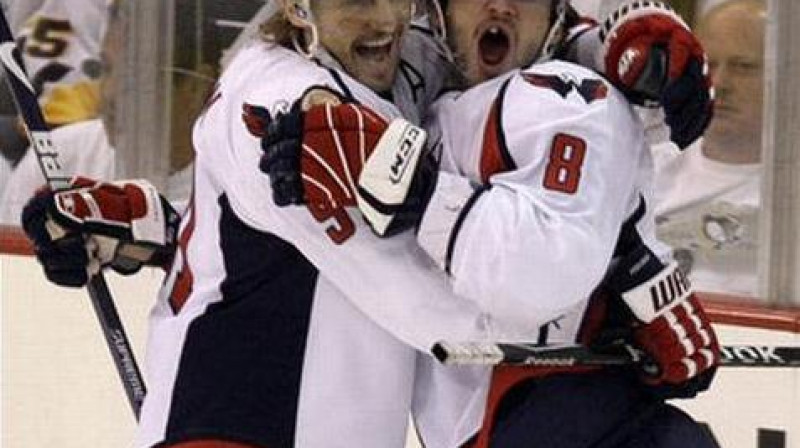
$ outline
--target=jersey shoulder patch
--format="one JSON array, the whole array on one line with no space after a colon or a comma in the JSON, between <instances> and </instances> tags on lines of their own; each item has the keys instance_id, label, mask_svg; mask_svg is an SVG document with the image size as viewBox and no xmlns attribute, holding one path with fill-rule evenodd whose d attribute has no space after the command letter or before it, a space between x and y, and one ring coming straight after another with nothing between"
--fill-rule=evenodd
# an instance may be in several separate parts
<instances>
[{"instance_id":1,"label":"jersey shoulder patch","mask_svg":"<svg viewBox=\"0 0 800 448\"><path fill-rule=\"evenodd\" d=\"M591 103L597 100L601 100L606 98L608 94L608 88L603 81L596 79L577 79L555 75L551 75L532 73L522 73L522 78L533 86L552 90L564 98L574 91L587 103Z\"/></svg>"},{"instance_id":2,"label":"jersey shoulder patch","mask_svg":"<svg viewBox=\"0 0 800 448\"><path fill-rule=\"evenodd\" d=\"M572 96L582 99L584 103L588 104L605 99L609 96L610 88L606 81L597 74L582 67L572 64L558 61L532 66L520 72L520 78L535 88L548 90L567 100Z\"/></svg>"}]
</instances>

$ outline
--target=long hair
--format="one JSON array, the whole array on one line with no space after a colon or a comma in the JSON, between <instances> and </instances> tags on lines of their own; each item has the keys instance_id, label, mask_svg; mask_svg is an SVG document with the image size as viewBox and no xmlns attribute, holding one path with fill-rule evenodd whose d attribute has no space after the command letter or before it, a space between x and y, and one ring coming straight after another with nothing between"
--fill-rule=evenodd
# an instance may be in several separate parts
<instances>
[{"instance_id":1,"label":"long hair","mask_svg":"<svg viewBox=\"0 0 800 448\"><path fill-rule=\"evenodd\" d=\"M282 9L281 9L262 23L259 27L259 36L263 41L291 49L293 48L293 41L297 40L304 41L304 34L302 29L295 26L289 21Z\"/></svg>"},{"instance_id":2,"label":"long hair","mask_svg":"<svg viewBox=\"0 0 800 448\"><path fill-rule=\"evenodd\" d=\"M312 18L310 0L305 0L303 6L308 17L304 19L307 23L309 27L300 27L292 24L287 16L284 8L282 7L260 25L259 32L261 39L266 42L294 50L308 57L312 57L318 44L318 34Z\"/></svg>"}]
</instances>

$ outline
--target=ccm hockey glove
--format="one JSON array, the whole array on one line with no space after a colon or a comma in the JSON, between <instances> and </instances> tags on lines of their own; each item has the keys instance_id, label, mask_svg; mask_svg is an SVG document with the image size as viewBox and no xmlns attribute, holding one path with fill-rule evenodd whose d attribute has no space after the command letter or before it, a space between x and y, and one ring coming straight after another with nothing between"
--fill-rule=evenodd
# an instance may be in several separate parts
<instances>
[{"instance_id":1,"label":"ccm hockey glove","mask_svg":"<svg viewBox=\"0 0 800 448\"><path fill-rule=\"evenodd\" d=\"M625 4L607 17L600 26L599 35L601 44L597 56L600 68L612 83L622 90L632 103L642 105L662 105L670 132L670 139L681 149L687 147L703 134L713 116L714 96L706 55L699 41L680 17L668 6L661 2L645 1L633 1Z\"/></svg>"},{"instance_id":2,"label":"ccm hockey glove","mask_svg":"<svg viewBox=\"0 0 800 448\"><path fill-rule=\"evenodd\" d=\"M131 274L139 270L143 264L162 265L168 261L174 252L176 234L180 218L178 214L150 183L143 180L122 181L105 183L79 177L72 180L70 188L56 191L45 188L32 197L23 209L22 222L24 230L33 243L37 258L43 266L47 278L58 285L75 287L84 286L92 275L108 265L122 274Z\"/></svg>"},{"instance_id":3,"label":"ccm hockey glove","mask_svg":"<svg viewBox=\"0 0 800 448\"><path fill-rule=\"evenodd\" d=\"M633 338L636 346L644 351L657 366L656 372L648 372L643 377L645 382L651 385L664 386L663 392L672 397L690 397L708 388L720 359L720 347L709 320L686 278L674 262L665 267L645 245L641 245L620 261L607 281L608 287L618 295L633 315Z\"/></svg>"},{"instance_id":4,"label":"ccm hockey glove","mask_svg":"<svg viewBox=\"0 0 800 448\"><path fill-rule=\"evenodd\" d=\"M422 156L426 135L425 131L403 119L396 119L389 123L366 106L344 102L340 98L311 104L304 98L305 106L298 101L287 114L280 114L267 125L262 143L263 154L260 165L261 170L269 176L276 205L306 204L312 214L356 205L372 229L380 236L387 236L408 227L410 211L425 201L418 199L418 191L422 191L418 166Z\"/></svg>"}]
</instances>

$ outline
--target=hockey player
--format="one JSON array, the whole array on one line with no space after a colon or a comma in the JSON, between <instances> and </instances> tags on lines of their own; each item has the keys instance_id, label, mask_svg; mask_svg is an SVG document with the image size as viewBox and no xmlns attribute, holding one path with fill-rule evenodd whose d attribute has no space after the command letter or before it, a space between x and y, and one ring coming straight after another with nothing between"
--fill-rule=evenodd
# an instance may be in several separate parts
<instances>
[{"instance_id":1,"label":"hockey player","mask_svg":"<svg viewBox=\"0 0 800 448\"><path fill-rule=\"evenodd\" d=\"M664 403L664 397L690 397L708 387L719 357L717 340L701 307L680 273L654 238L651 194L652 163L641 123L618 91L592 72L559 61L512 70L534 59L547 60L559 30L553 27L564 13L562 2L451 0L446 9L448 36L471 89L443 97L434 107L433 141L442 148L441 169L434 187L424 170L412 176L402 172L417 163L408 151L377 146L362 165L347 164L357 182L351 189L339 189L319 167L322 163L335 172L345 169L338 155L319 152L318 124L294 110L268 127L264 168L272 178L277 203L304 203L313 209L352 195L376 234L391 234L393 224L407 221L424 210L417 229L417 241L471 307L477 304L492 322L492 338L555 344L583 343L597 345L624 339L647 352L658 371L639 377L631 370L551 369L545 374L533 369L500 368L495 372L484 425L475 446L620 447L715 446L702 428L679 410ZM469 399L458 387L439 381L439 391L417 387L417 426L427 446L455 446L464 441L462 424ZM641 16L638 26L658 27L674 14L663 5L645 1L617 11L605 29L607 41L623 38L617 25ZM673 65L690 64L695 75L703 78L703 54L695 40L688 41L682 61L672 58ZM431 404L449 400L452 413ZM449 424L455 425L451 434L442 429Z\"/></svg>"},{"instance_id":2,"label":"hockey player","mask_svg":"<svg viewBox=\"0 0 800 448\"><path fill-rule=\"evenodd\" d=\"M419 109L438 89L423 72L438 68L417 58L437 54L418 47L400 47L399 40L426 33L406 28L412 9L410 0L359 2L328 0L319 3L285 2L281 14L266 26L276 44L258 43L243 50L231 63L194 130L197 153L193 202L181 226L180 245L151 318L147 372L150 389L143 409L137 446L204 447L294 446L403 447L419 349L426 352L436 339L487 340L495 324L476 307L451 294L442 273L430 270L408 234L381 241L346 206L355 205L355 195L348 201L316 207L277 208L272 203L270 182L258 169L263 126L300 99L337 97L363 104L311 109L304 116L320 130L309 143L330 151L328 119L344 124L336 134L348 142L363 142L365 148L385 146L400 147L392 138L418 145L422 131L402 121L385 122L402 114L418 121ZM76 285L86 281L85 265L50 255L71 244L83 251L83 233L114 235L117 240L99 239L101 264L109 264L114 257L116 242L168 254L173 242L163 207L151 190L130 182L46 195L29 208L26 230L35 238L46 269L63 271ZM472 386L458 396L474 396L464 427L469 433L478 427L485 390ZM459 375L467 385L485 384L484 369L464 369ZM47 231L55 225L66 230L68 238ZM88 213L96 205L105 214L102 220ZM109 218L117 222L122 230L109 229ZM332 94L308 89L324 85ZM376 95L393 96L396 106ZM302 52L316 57L310 62ZM345 169L340 180L348 182Z\"/></svg>"},{"instance_id":3,"label":"hockey player","mask_svg":"<svg viewBox=\"0 0 800 448\"><path fill-rule=\"evenodd\" d=\"M427 350L442 334L459 339L485 338L485 328L478 312L455 301L439 273L424 269L410 238L380 241L344 210L321 210L313 217L304 209L281 209L271 204L269 180L258 169L262 123L302 96L311 86L321 86L367 105L381 116L350 114L361 117L366 130L351 129L348 135L374 142L378 125L397 116L417 117L431 85L419 84L421 72L399 67L402 36L420 31L406 31L413 12L412 0L383 0L368 3L324 0L312 6L287 2L266 28L272 42L259 42L242 50L232 61L195 128L195 192L179 236L180 246L151 317L146 370L149 389L142 411L136 446L205 447L239 446L268 447L403 447L405 442L417 350ZM170 214L150 188L138 183L128 182L63 192L32 203L23 219L52 280L79 285L86 281L85 265L78 259L64 269L70 255L84 252L80 230L115 234L109 219L121 223L117 236L138 248L168 252L175 242L165 220ZM56 238L44 228L49 215L65 229L72 238ZM436 52L416 47L417 55L403 51L402 57L420 67L437 68L415 59ZM375 93L392 91L402 111ZM104 254L116 254L106 238L99 243ZM320 34L303 34L312 20L321 29ZM96 208L106 219L86 215ZM448 316L447 329L440 324Z\"/></svg>"}]
</instances>

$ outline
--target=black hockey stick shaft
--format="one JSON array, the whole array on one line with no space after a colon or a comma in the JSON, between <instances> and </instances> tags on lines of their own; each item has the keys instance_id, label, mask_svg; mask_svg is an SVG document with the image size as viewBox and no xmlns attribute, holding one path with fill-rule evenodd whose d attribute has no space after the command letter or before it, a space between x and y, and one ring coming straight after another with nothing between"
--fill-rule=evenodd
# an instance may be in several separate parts
<instances>
[{"instance_id":1,"label":"black hockey stick shaft","mask_svg":"<svg viewBox=\"0 0 800 448\"><path fill-rule=\"evenodd\" d=\"M641 351L629 346L622 346L614 353L597 353L584 346L540 346L535 344L517 343L466 343L438 342L432 349L432 353L440 362L451 364L558 366L626 365L644 362L646 358ZM800 367L800 346L729 345L721 346L722 357L721 362L722 367Z\"/></svg>"},{"instance_id":2,"label":"black hockey stick shaft","mask_svg":"<svg viewBox=\"0 0 800 448\"><path fill-rule=\"evenodd\" d=\"M34 89L27 76L4 12L0 8L0 57L5 70L6 79L18 109L24 120L32 148L36 153L42 172L49 186L53 189L61 189L69 186L70 177L64 173L58 150L53 145L48 128L39 107ZM102 272L92 276L87 286L94 310L98 318L109 350L125 390L128 400L137 419L146 391L144 381L135 359L134 354Z\"/></svg>"}]
</instances>

